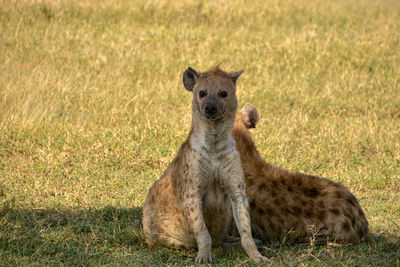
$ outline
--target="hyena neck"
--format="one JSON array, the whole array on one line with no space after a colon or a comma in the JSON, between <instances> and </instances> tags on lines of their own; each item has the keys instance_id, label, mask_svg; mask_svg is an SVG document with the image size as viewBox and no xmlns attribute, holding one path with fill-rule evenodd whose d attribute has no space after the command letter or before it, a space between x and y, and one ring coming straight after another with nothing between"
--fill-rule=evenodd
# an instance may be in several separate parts
<instances>
[{"instance_id":1,"label":"hyena neck","mask_svg":"<svg viewBox=\"0 0 400 267\"><path fill-rule=\"evenodd\" d=\"M228 145L234 142L232 131L236 113L230 116L229 115L222 120L215 120L215 121L204 118L201 114L197 112L193 112L191 131L191 135L190 137L191 141L205 148L209 151L217 152L217 151L226 149Z\"/></svg>"}]
</instances>

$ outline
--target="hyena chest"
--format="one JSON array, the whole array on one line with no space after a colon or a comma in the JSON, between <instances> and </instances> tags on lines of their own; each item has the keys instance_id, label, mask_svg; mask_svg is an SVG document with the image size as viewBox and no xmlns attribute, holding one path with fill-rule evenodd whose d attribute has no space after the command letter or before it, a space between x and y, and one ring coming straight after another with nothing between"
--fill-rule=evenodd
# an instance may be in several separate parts
<instances>
[{"instance_id":1,"label":"hyena chest","mask_svg":"<svg viewBox=\"0 0 400 267\"><path fill-rule=\"evenodd\" d=\"M209 212L214 214L214 216L219 214L224 215L228 209L229 210L231 206L230 199L226 190L224 181L227 179L227 174L223 172L225 166L227 161L225 153L215 154L209 155L202 155L200 159L199 170L202 182L202 200L203 210L207 210Z\"/></svg>"},{"instance_id":2,"label":"hyena chest","mask_svg":"<svg viewBox=\"0 0 400 267\"><path fill-rule=\"evenodd\" d=\"M230 203L228 195L224 189L220 186L218 182L214 181L213 181L211 182L210 182L206 189L203 193L202 200L203 209L213 210L218 211L226 208Z\"/></svg>"},{"instance_id":3,"label":"hyena chest","mask_svg":"<svg viewBox=\"0 0 400 267\"><path fill-rule=\"evenodd\" d=\"M216 142L212 142L212 146L209 142L203 142L196 140L194 147L195 156L197 159L197 175L201 181L203 210L204 209L215 212L215 214L221 214L221 211L229 209L231 204L226 188L226 181L229 180L229 167L232 163L236 151L233 139L229 138Z\"/></svg>"},{"instance_id":4,"label":"hyena chest","mask_svg":"<svg viewBox=\"0 0 400 267\"><path fill-rule=\"evenodd\" d=\"M227 138L217 142L202 142L198 139L193 142L193 146L197 161L197 175L200 182L202 201L202 210L206 225L215 245L219 244L223 237L227 234L227 230L232 219L232 209L230 196L228 195L226 186L230 175L230 167L234 161L236 153L235 144L232 138Z\"/></svg>"},{"instance_id":5,"label":"hyena chest","mask_svg":"<svg viewBox=\"0 0 400 267\"><path fill-rule=\"evenodd\" d=\"M227 193L221 187L218 182L212 182L208 184L208 188L204 191L202 199L202 211L206 226L210 234L213 241L213 245L217 246L221 243L223 239L227 234L232 217L232 211L231 202L229 197Z\"/></svg>"}]
</instances>

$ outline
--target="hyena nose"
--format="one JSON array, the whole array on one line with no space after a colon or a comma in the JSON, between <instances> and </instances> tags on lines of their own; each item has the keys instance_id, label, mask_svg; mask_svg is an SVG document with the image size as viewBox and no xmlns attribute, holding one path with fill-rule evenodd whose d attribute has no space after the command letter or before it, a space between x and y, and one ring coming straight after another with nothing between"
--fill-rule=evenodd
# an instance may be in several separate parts
<instances>
[{"instance_id":1,"label":"hyena nose","mask_svg":"<svg viewBox=\"0 0 400 267\"><path fill-rule=\"evenodd\" d=\"M216 104L211 103L207 103L205 106L205 112L208 114L213 114L217 112L217 108Z\"/></svg>"}]
</instances>

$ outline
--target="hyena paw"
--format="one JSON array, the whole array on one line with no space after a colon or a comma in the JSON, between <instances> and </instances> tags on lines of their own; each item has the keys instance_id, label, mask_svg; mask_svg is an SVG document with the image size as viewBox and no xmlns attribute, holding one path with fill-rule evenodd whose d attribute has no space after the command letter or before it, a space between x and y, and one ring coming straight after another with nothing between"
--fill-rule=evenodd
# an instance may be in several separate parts
<instances>
[{"instance_id":1,"label":"hyena paw","mask_svg":"<svg viewBox=\"0 0 400 267\"><path fill-rule=\"evenodd\" d=\"M260 262L269 262L270 260L266 257L265 257L260 254L252 257L250 258L255 262L259 263Z\"/></svg>"},{"instance_id":2,"label":"hyena paw","mask_svg":"<svg viewBox=\"0 0 400 267\"><path fill-rule=\"evenodd\" d=\"M202 251L204 252L199 252L198 255L195 260L196 263L211 263L212 261L211 251Z\"/></svg>"}]
</instances>

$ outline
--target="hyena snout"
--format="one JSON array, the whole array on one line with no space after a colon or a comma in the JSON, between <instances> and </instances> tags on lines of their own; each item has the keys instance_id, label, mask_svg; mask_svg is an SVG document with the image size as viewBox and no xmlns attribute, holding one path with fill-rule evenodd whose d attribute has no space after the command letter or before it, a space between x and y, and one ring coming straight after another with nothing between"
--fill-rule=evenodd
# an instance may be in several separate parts
<instances>
[{"instance_id":1,"label":"hyena snout","mask_svg":"<svg viewBox=\"0 0 400 267\"><path fill-rule=\"evenodd\" d=\"M224 113L223 110L223 108L219 106L217 102L211 100L206 102L203 108L203 116L207 118L208 119L215 120L222 117Z\"/></svg>"},{"instance_id":2,"label":"hyena snout","mask_svg":"<svg viewBox=\"0 0 400 267\"><path fill-rule=\"evenodd\" d=\"M217 113L218 108L216 104L214 103L207 103L205 106L204 110L207 115L213 115Z\"/></svg>"}]
</instances>

